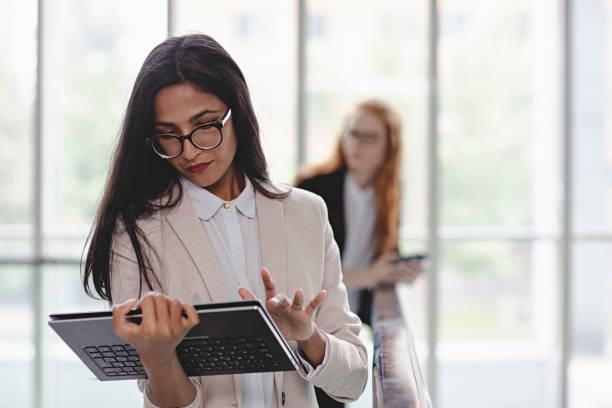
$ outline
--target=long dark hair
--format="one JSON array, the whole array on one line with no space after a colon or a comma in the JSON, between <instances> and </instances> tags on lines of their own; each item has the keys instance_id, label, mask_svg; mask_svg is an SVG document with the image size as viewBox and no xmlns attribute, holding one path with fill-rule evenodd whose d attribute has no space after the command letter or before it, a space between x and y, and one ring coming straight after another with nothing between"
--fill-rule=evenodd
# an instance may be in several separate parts
<instances>
[{"instance_id":1,"label":"long dark hair","mask_svg":"<svg viewBox=\"0 0 612 408\"><path fill-rule=\"evenodd\" d=\"M160 284L158 278L151 268L150 251L143 250L150 244L137 224L137 220L155 211L174 207L182 200L183 192L179 174L167 161L158 157L145 142L145 138L151 135L154 129L154 97L162 88L182 83L188 83L205 92L212 93L232 109L232 119L238 145L233 165L248 177L257 191L270 198L283 198L289 193L277 190L270 184L266 162L260 143L258 123L254 114L246 81L240 69L225 49L212 38L202 34L193 34L185 36L169 38L154 48L147 57L136 79L122 125L121 133L112 161L111 170L90 237L83 277L84 289L88 295L95 297L91 287L91 282L99 297L112 303L111 283L112 241L118 224L122 224L133 246L140 273L140 293L144 281L149 291Z\"/></svg>"}]
</instances>

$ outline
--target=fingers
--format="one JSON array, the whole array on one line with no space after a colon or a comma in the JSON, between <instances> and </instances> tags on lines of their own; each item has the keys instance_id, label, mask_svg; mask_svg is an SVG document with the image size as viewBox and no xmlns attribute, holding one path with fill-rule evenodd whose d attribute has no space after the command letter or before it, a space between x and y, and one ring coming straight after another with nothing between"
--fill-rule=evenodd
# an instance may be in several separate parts
<instances>
[{"instance_id":1,"label":"fingers","mask_svg":"<svg viewBox=\"0 0 612 408\"><path fill-rule=\"evenodd\" d=\"M315 312L326 295L326 291L325 290L321 290L309 304L305 309L306 313L310 316Z\"/></svg>"},{"instance_id":2,"label":"fingers","mask_svg":"<svg viewBox=\"0 0 612 408\"><path fill-rule=\"evenodd\" d=\"M291 305L291 302L287 296L283 294L279 294L269 299L268 299L267 303L271 305L274 308L285 308Z\"/></svg>"},{"instance_id":3,"label":"fingers","mask_svg":"<svg viewBox=\"0 0 612 408\"><path fill-rule=\"evenodd\" d=\"M174 299L169 301L170 317L170 323L173 329L173 335L177 335L187 331L199 323L199 316L196 309L191 305L185 304L176 299Z\"/></svg>"},{"instance_id":4,"label":"fingers","mask_svg":"<svg viewBox=\"0 0 612 408\"><path fill-rule=\"evenodd\" d=\"M292 302L287 296L283 294L279 294L267 300L268 304L275 308L286 308L291 306L291 308L299 311L303 311L304 299L304 291L300 288L296 290L293 300ZM321 290L311 301L305 309L307 313L312 314L318 307L326 295L326 290Z\"/></svg>"},{"instance_id":5,"label":"fingers","mask_svg":"<svg viewBox=\"0 0 612 408\"><path fill-rule=\"evenodd\" d=\"M247 300L253 300L257 298L247 289L241 286L237 289L237 290L242 299Z\"/></svg>"},{"instance_id":6,"label":"fingers","mask_svg":"<svg viewBox=\"0 0 612 408\"><path fill-rule=\"evenodd\" d=\"M276 286L274 281L271 277L268 270L266 268L262 268L261 272L262 278L264 284L266 295L266 300L273 298L276 294Z\"/></svg>"},{"instance_id":7,"label":"fingers","mask_svg":"<svg viewBox=\"0 0 612 408\"><path fill-rule=\"evenodd\" d=\"M153 298L153 302L155 309L155 313L157 321L157 325L160 329L160 334L163 336L167 336L171 335L170 330L170 315L169 308L171 300L163 295L155 295Z\"/></svg>"},{"instance_id":8,"label":"fingers","mask_svg":"<svg viewBox=\"0 0 612 408\"><path fill-rule=\"evenodd\" d=\"M132 308L136 303L135 299L131 299L121 304L117 305L112 308L113 324L113 329L116 334L121 338L125 340L125 337L128 337L130 333L133 326L138 326L126 320L126 315Z\"/></svg>"},{"instance_id":9,"label":"fingers","mask_svg":"<svg viewBox=\"0 0 612 408\"><path fill-rule=\"evenodd\" d=\"M189 329L195 326L199 323L199 316L196 310L192 305L182 304L182 309L188 317L182 317L182 323L184 328Z\"/></svg>"},{"instance_id":10,"label":"fingers","mask_svg":"<svg viewBox=\"0 0 612 408\"><path fill-rule=\"evenodd\" d=\"M112 307L112 311L113 315L117 314L118 315L124 315L128 313L136 303L136 299L130 299L120 304L115 305Z\"/></svg>"},{"instance_id":11,"label":"fingers","mask_svg":"<svg viewBox=\"0 0 612 408\"><path fill-rule=\"evenodd\" d=\"M156 316L155 307L155 303L154 298L155 294L154 292L150 292L142 298L136 305L135 307L141 309L142 313L142 319L141 326L146 327L151 327L155 325L157 320Z\"/></svg>"},{"instance_id":12,"label":"fingers","mask_svg":"<svg viewBox=\"0 0 612 408\"><path fill-rule=\"evenodd\" d=\"M276 296L268 300L268 302L272 308L277 310L287 308L291 305L291 308L297 311L302 311L303 306L304 302L304 294L302 289L298 289L294 296L293 302L290 302L289 298L283 294L276 295ZM310 316L314 313L326 295L326 290L321 290L311 301L308 305L304 311Z\"/></svg>"},{"instance_id":13,"label":"fingers","mask_svg":"<svg viewBox=\"0 0 612 408\"><path fill-rule=\"evenodd\" d=\"M302 310L304 300L303 295L303 291L302 289L298 289L295 293L292 305L291 305L294 309L301 310Z\"/></svg>"},{"instance_id":14,"label":"fingers","mask_svg":"<svg viewBox=\"0 0 612 408\"><path fill-rule=\"evenodd\" d=\"M176 299L172 299L162 294L151 292L141 299L136 305L136 307L140 306L142 313L142 321L140 326L145 334L152 335L158 335L163 337L174 336L178 335L196 325L199 321L199 316L196 310L193 306L185 304Z\"/></svg>"},{"instance_id":15,"label":"fingers","mask_svg":"<svg viewBox=\"0 0 612 408\"><path fill-rule=\"evenodd\" d=\"M398 258L398 256L397 252L393 251L386 251L388 252L384 252L379 258L381 260L385 262L391 262Z\"/></svg>"},{"instance_id":16,"label":"fingers","mask_svg":"<svg viewBox=\"0 0 612 408\"><path fill-rule=\"evenodd\" d=\"M400 264L394 269L392 276L397 280L410 282L417 278L423 271L422 266L420 262L408 262L410 263Z\"/></svg>"},{"instance_id":17,"label":"fingers","mask_svg":"<svg viewBox=\"0 0 612 408\"><path fill-rule=\"evenodd\" d=\"M373 266L372 270L376 278L376 283L385 285L392 284L399 282L406 282L411 283L424 271L422 261L418 260L414 260L395 263L390 260L391 253L386 253L381 255Z\"/></svg>"},{"instance_id":18,"label":"fingers","mask_svg":"<svg viewBox=\"0 0 612 408\"><path fill-rule=\"evenodd\" d=\"M174 299L169 301L169 319L172 330L172 332L176 334L184 329L182 319L183 304L176 299Z\"/></svg>"}]
</instances>

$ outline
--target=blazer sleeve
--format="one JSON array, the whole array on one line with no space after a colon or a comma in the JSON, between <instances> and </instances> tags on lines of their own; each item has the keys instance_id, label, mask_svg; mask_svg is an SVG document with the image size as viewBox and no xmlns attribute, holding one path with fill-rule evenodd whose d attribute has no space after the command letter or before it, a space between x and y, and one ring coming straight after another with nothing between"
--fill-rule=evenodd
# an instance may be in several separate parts
<instances>
[{"instance_id":1,"label":"blazer sleeve","mask_svg":"<svg viewBox=\"0 0 612 408\"><path fill-rule=\"evenodd\" d=\"M145 282L140 277L140 273L136 259L136 255L128 235L124 232L121 232L114 237L111 253L111 292L114 305L119 304L131 299L138 299L145 295L149 291ZM203 385L200 380L200 377L188 378L194 385L196 389L196 396L193 402L184 408L198 408L202 407L203 392ZM138 389L143 393L143 408L160 408L152 403L148 397L147 390L149 386L149 380L143 379L139 379L137 382ZM153 286L156 291L163 291L159 285ZM150 254L150 258L155 255Z\"/></svg>"},{"instance_id":2,"label":"blazer sleeve","mask_svg":"<svg viewBox=\"0 0 612 408\"><path fill-rule=\"evenodd\" d=\"M315 319L318 328L322 330L325 334L328 352L325 363L317 369L317 374L310 379L312 384L322 389L333 398L339 401L348 402L356 400L364 390L367 378L367 354L365 346L358 337L361 327L361 323L358 317L349 310L346 288L343 284L338 246L334 240L325 205L322 199L318 198L324 239L323 287L327 293L318 310Z\"/></svg>"}]
</instances>

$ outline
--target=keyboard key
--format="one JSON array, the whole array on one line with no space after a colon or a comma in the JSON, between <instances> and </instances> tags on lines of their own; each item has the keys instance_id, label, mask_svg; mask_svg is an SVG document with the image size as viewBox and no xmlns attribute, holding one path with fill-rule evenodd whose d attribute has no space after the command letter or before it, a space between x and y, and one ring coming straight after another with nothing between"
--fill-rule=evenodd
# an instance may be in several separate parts
<instances>
[{"instance_id":1,"label":"keyboard key","mask_svg":"<svg viewBox=\"0 0 612 408\"><path fill-rule=\"evenodd\" d=\"M105 359L97 358L99 359L94 359L95 363L101 368L103 369L109 367L113 366L112 365L104 360Z\"/></svg>"},{"instance_id":2,"label":"keyboard key","mask_svg":"<svg viewBox=\"0 0 612 408\"><path fill-rule=\"evenodd\" d=\"M101 346L99 347L98 348L99 352L103 353L106 352L110 352L112 351L110 347L106 346Z\"/></svg>"},{"instance_id":3,"label":"keyboard key","mask_svg":"<svg viewBox=\"0 0 612 408\"><path fill-rule=\"evenodd\" d=\"M118 352L120 351L124 351L124 347L121 345L115 345L111 347L112 351Z\"/></svg>"}]
</instances>

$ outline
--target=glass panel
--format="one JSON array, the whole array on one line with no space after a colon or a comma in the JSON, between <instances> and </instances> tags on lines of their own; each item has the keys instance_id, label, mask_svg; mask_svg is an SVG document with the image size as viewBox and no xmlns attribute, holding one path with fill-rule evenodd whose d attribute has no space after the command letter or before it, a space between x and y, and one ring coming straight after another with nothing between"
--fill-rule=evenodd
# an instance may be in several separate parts
<instances>
[{"instance_id":1,"label":"glass panel","mask_svg":"<svg viewBox=\"0 0 612 408\"><path fill-rule=\"evenodd\" d=\"M612 150L612 5L609 1L595 0L597 1L577 1L572 5L574 12L572 16L574 30L572 54L573 58L572 64L574 85L573 116L574 133L572 151L574 159L573 175L574 211L574 229L580 233L602 233L609 234L612 225Z\"/></svg>"},{"instance_id":2,"label":"glass panel","mask_svg":"<svg viewBox=\"0 0 612 408\"><path fill-rule=\"evenodd\" d=\"M1 6L3 11L0 15L0 54L4 57L0 69L0 106L0 141L2 145L0 152L0 178L2 182L2 193L0 197L0 256L11 256L32 254L32 217L33 213L32 200L32 190L35 167L33 161L33 131L34 105L36 78L36 28L37 2L30 0L17 2L3 1Z\"/></svg>"},{"instance_id":3,"label":"glass panel","mask_svg":"<svg viewBox=\"0 0 612 408\"><path fill-rule=\"evenodd\" d=\"M556 359L557 335L556 290L557 253L555 243L551 241L446 241L442 247L440 282L440 341L439 349L440 375L439 406L444 407L505 407L528 406L553 407L557 374ZM473 388L476 383L478 392L464 392Z\"/></svg>"},{"instance_id":4,"label":"glass panel","mask_svg":"<svg viewBox=\"0 0 612 408\"><path fill-rule=\"evenodd\" d=\"M161 0L86 2L75 0L62 0L54 2L45 8L44 37L44 122L44 214L45 253L57 256L79 256L102 192L113 148L120 130L122 115L126 108L133 81L147 53L166 37L166 2Z\"/></svg>"},{"instance_id":5,"label":"glass panel","mask_svg":"<svg viewBox=\"0 0 612 408\"><path fill-rule=\"evenodd\" d=\"M285 1L263 0L255 3L233 0L215 3L213 8L210 3L193 0L176 0L174 4L174 34L180 35L195 31L209 34L223 46L239 65L249 86L256 115L260 126L262 143L272 179L277 182L292 182L297 162L296 141L296 81L297 71L296 60L297 28L296 19L297 13L295 1Z\"/></svg>"},{"instance_id":6,"label":"glass panel","mask_svg":"<svg viewBox=\"0 0 612 408\"><path fill-rule=\"evenodd\" d=\"M426 335L427 309L427 271L428 261L423 261L424 271L423 275L410 284L401 284L397 286L398 294L402 309L403 315L412 333L415 345L423 371L425 368L425 361L427 357L427 339ZM419 240L400 240L400 254L407 255L425 253L426 242Z\"/></svg>"},{"instance_id":7,"label":"glass panel","mask_svg":"<svg viewBox=\"0 0 612 408\"><path fill-rule=\"evenodd\" d=\"M425 151L427 78L426 71L426 44L427 2L410 2L395 0L387 0L378 2L364 1L335 1L313 0L308 2L308 16L306 84L307 100L307 144L306 159L309 164L327 159L331 154L343 125L343 120L355 103L364 99L377 98L387 102L399 112L402 121L403 153L403 195L402 212L403 234L410 238L423 235L423 228L426 218L426 180Z\"/></svg>"},{"instance_id":8,"label":"glass panel","mask_svg":"<svg viewBox=\"0 0 612 408\"><path fill-rule=\"evenodd\" d=\"M572 324L571 335L572 353L570 357L569 376L569 406L579 408L602 408L612 406L612 391L610 387L610 378L612 378L612 300L610 296L612 292L612 275L609 270L612 263L612 242L578 242L574 245L573 260L573 276L571 290L571 320Z\"/></svg>"},{"instance_id":9,"label":"glass panel","mask_svg":"<svg viewBox=\"0 0 612 408\"><path fill-rule=\"evenodd\" d=\"M572 43L573 91L574 95L572 116L573 130L573 227L577 236L592 235L609 237L612 224L612 180L610 176L612 165L612 106L610 102L612 94L612 3L605 1L574 1L572 18L573 34ZM612 277L609 266L612 262L612 243L608 241L577 241L574 246L571 292L571 340L572 350L569 362L568 407L600 408L612 406L612 393L608 379L612 377L612 302L609 297L612 292Z\"/></svg>"},{"instance_id":10,"label":"glass panel","mask_svg":"<svg viewBox=\"0 0 612 408\"><path fill-rule=\"evenodd\" d=\"M12 407L32 407L33 403L34 369L34 344L32 294L31 290L33 273L30 267L10 265L1 265L0 270L0 391L3 406Z\"/></svg>"},{"instance_id":11,"label":"glass panel","mask_svg":"<svg viewBox=\"0 0 612 408\"><path fill-rule=\"evenodd\" d=\"M83 400L87 399L87 407L133 407L142 405L142 398L135 381L120 381L100 382L46 323L47 317L50 313L59 313L81 311L109 310L106 302L88 298L83 292L78 265L73 266L48 266L43 269L43 285L45 296L43 308L44 332L43 340L45 393L44 400L49 408L79 408L83 406Z\"/></svg>"},{"instance_id":12,"label":"glass panel","mask_svg":"<svg viewBox=\"0 0 612 408\"><path fill-rule=\"evenodd\" d=\"M440 104L441 224L454 226L531 227L548 230L558 228L559 166L560 83L559 53L560 43L558 2L551 0L533 2L526 0L504 0L496 2L484 2L476 0L445 0L440 2L440 37L439 50Z\"/></svg>"}]
</instances>

